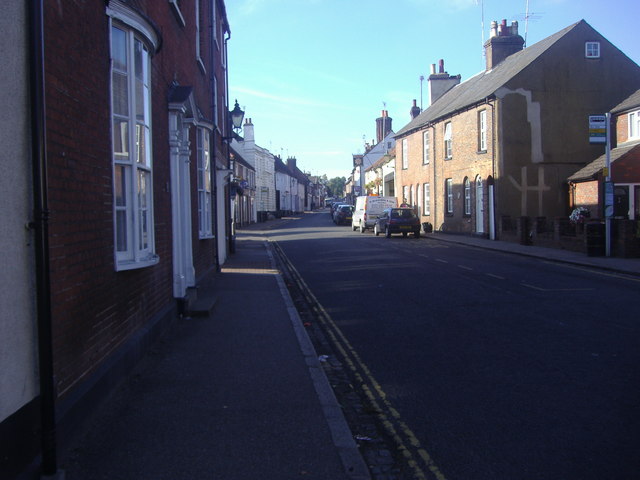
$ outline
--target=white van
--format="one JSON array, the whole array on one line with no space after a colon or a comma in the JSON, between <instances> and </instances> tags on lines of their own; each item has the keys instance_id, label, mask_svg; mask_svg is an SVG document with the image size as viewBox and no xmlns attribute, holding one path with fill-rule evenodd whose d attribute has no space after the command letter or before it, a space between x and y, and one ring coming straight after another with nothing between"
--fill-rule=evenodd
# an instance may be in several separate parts
<instances>
[{"instance_id":1,"label":"white van","mask_svg":"<svg viewBox=\"0 0 640 480\"><path fill-rule=\"evenodd\" d=\"M376 219L385 209L397 207L397 201L395 197L367 196L360 196L356 198L355 209L353 213L352 222L352 230L354 231L358 228L362 234L368 228L373 228Z\"/></svg>"}]
</instances>

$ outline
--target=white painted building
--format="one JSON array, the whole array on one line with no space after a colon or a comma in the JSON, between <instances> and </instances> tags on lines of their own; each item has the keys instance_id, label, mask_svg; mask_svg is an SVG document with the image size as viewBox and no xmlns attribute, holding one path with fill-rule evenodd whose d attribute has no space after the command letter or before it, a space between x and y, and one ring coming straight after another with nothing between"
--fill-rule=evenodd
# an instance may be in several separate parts
<instances>
[{"instance_id":1,"label":"white painted building","mask_svg":"<svg viewBox=\"0 0 640 480\"><path fill-rule=\"evenodd\" d=\"M257 212L276 212L276 186L275 157L270 151L257 145L255 139L254 130L254 126L250 118L245 121L243 128L244 137L241 141L233 140L232 146L243 158L255 168L256 172L256 184L255 203Z\"/></svg>"}]
</instances>

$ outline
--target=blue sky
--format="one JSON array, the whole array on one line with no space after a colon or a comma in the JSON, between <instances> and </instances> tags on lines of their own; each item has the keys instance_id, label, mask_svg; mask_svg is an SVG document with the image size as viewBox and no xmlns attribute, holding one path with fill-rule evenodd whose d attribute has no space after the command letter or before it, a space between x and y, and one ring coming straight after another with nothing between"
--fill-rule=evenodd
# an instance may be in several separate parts
<instances>
[{"instance_id":1,"label":"blue sky","mask_svg":"<svg viewBox=\"0 0 640 480\"><path fill-rule=\"evenodd\" d=\"M299 168L315 175L346 176L351 172L352 153L363 153L365 141L375 140L375 120L385 108L393 120L393 131L399 131L408 121L413 98L420 104L421 88L420 76L428 77L431 65L444 58L446 71L452 75L460 74L463 82L484 69L482 20L484 15L484 39L488 39L491 20L518 20L521 36L525 33L526 0L226 0L226 6L231 32L229 43L229 86L231 108L236 99L252 120L258 145L284 157L296 156ZM529 18L526 41L528 46L583 19L640 65L640 43L639 38L640 0L529 0ZM422 85L423 107L428 107L426 79Z\"/></svg>"}]
</instances>

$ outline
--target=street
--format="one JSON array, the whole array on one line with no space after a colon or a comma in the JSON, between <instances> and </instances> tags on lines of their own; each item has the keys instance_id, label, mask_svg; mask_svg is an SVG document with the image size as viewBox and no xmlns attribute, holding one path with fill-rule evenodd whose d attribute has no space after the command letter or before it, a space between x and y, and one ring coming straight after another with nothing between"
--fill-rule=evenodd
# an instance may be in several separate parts
<instances>
[{"instance_id":1,"label":"street","mask_svg":"<svg viewBox=\"0 0 640 480\"><path fill-rule=\"evenodd\" d=\"M343 350L351 355L400 439L402 446L413 452L415 478L508 480L515 479L633 479L640 470L640 374L640 329L632 302L640 292L640 281L636 278L442 242L432 238L375 237L370 231L362 234L346 226L335 226L324 211L288 223L270 233L270 239L283 251L325 313Z\"/></svg>"}]
</instances>

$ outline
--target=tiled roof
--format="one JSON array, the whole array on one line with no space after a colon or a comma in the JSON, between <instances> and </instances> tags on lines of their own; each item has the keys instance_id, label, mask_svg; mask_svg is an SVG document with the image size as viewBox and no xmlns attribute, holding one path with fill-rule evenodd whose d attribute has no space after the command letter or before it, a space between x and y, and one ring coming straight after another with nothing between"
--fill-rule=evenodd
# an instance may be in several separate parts
<instances>
[{"instance_id":1,"label":"tiled roof","mask_svg":"<svg viewBox=\"0 0 640 480\"><path fill-rule=\"evenodd\" d=\"M635 92L626 99L618 105L612 109L612 113L620 113L631 109L640 107L640 89Z\"/></svg>"},{"instance_id":2,"label":"tiled roof","mask_svg":"<svg viewBox=\"0 0 640 480\"><path fill-rule=\"evenodd\" d=\"M398 132L396 138L400 137L442 118L481 102L492 95L528 66L555 43L578 25L586 22L582 20L540 41L535 44L509 56L491 70L481 72L468 80L453 87Z\"/></svg>"},{"instance_id":3,"label":"tiled roof","mask_svg":"<svg viewBox=\"0 0 640 480\"><path fill-rule=\"evenodd\" d=\"M582 181L595 179L605 166L606 162L606 154L602 155L569 177L568 178L569 181ZM621 158L628 153L635 149L640 149L640 143L637 142L631 143L620 146L611 150L610 155L610 161L612 163Z\"/></svg>"}]
</instances>

